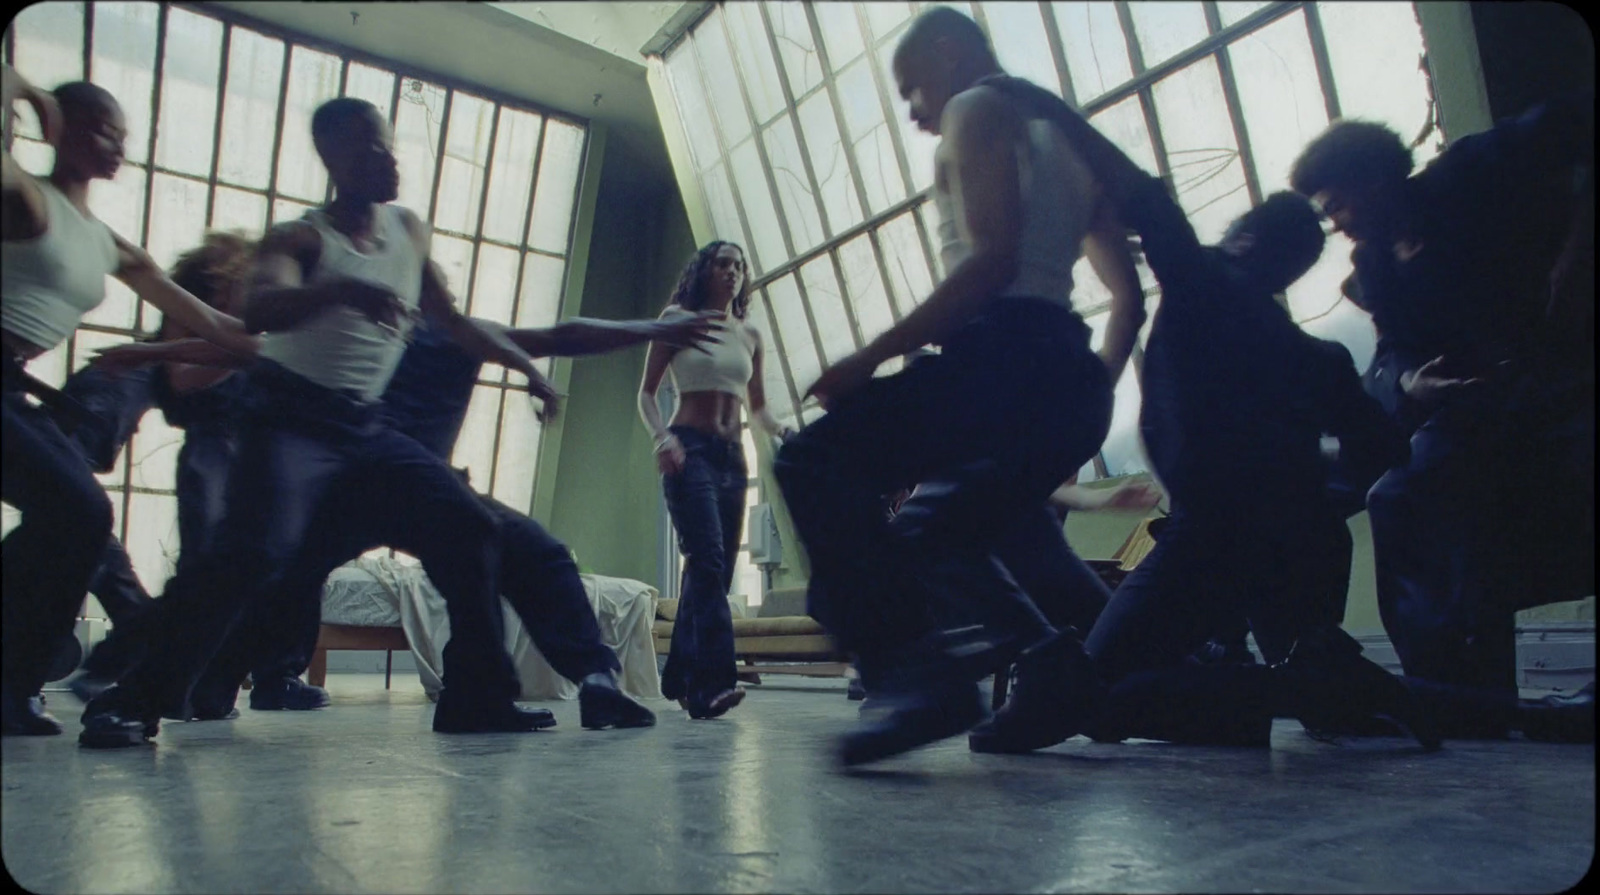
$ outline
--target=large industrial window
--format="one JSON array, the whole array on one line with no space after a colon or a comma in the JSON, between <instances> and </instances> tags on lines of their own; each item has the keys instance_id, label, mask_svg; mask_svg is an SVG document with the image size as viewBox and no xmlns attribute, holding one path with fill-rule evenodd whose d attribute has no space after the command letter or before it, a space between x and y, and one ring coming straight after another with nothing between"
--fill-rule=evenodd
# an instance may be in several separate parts
<instances>
[{"instance_id":1,"label":"large industrial window","mask_svg":"<svg viewBox=\"0 0 1600 895\"><path fill-rule=\"evenodd\" d=\"M862 346L925 298L940 275L932 207L926 204L935 139L913 128L893 81L889 57L920 3L740 2L717 5L665 54L665 64L694 169L717 235L747 247L758 289L751 316L776 350L766 369L768 398L780 418L812 420L822 411L800 399L821 368ZM1437 153L1439 145L1420 29L1411 3L1117 2L1012 2L947 3L973 16L990 34L1003 68L1064 96L1143 167L1168 179L1203 240L1215 240L1230 220L1286 183L1296 153L1335 116L1378 120L1417 140L1419 164ZM1289 308L1307 330L1343 342L1365 366L1376 341L1367 316L1340 297L1339 286L1349 270L1349 242L1335 235L1318 266L1287 293ZM1084 480L1145 469L1138 438L1139 382L1131 373L1119 382L1112 430L1099 457L1080 474ZM1077 269L1074 302L1099 337L1104 333L1108 295L1084 262ZM1159 303L1159 288L1142 269L1150 311Z\"/></svg>"},{"instance_id":2,"label":"large industrial window","mask_svg":"<svg viewBox=\"0 0 1600 895\"><path fill-rule=\"evenodd\" d=\"M370 100L391 117L401 172L400 202L434 224L433 253L467 314L515 326L548 326L559 317L578 184L588 136L584 123L415 76L388 65L186 8L147 2L49 2L27 6L5 31L4 57L19 73L44 89L86 77L114 93L128 119L127 162L114 181L93 186L90 206L118 233L145 246L163 266L199 242L207 228L240 230L253 236L332 197L330 188L308 133L311 112L326 99L345 94ZM117 512L116 526L146 587L157 591L170 575L178 547L173 464L183 435L154 412L147 417L113 472L102 476ZM452 462L469 469L474 487L518 508L530 509L542 435L522 376L489 366L475 391ZM39 378L58 385L97 349L155 331L160 315L113 281L106 301L63 346L29 365ZM54 155L30 117L5 136L24 168L47 174Z\"/></svg>"}]
</instances>

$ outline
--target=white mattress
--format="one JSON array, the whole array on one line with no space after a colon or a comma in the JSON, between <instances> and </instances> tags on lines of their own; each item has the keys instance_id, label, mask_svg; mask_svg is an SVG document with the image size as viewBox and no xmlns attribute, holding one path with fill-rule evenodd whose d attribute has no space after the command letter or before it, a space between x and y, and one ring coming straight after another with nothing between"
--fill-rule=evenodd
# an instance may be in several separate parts
<instances>
[{"instance_id":1,"label":"white mattress","mask_svg":"<svg viewBox=\"0 0 1600 895\"><path fill-rule=\"evenodd\" d=\"M386 587L357 562L339 568L329 576L323 588L322 609L322 623L374 627L402 627L398 594Z\"/></svg>"}]
</instances>

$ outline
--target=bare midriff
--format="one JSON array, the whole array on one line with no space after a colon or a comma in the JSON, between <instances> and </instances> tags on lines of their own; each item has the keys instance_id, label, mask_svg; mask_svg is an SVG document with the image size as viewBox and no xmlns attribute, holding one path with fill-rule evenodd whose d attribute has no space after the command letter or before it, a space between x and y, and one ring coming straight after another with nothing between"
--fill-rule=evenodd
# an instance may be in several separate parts
<instances>
[{"instance_id":1,"label":"bare midriff","mask_svg":"<svg viewBox=\"0 0 1600 895\"><path fill-rule=\"evenodd\" d=\"M706 390L683 393L679 397L678 405L669 425L689 427L708 435L725 440L736 442L740 441L740 413L743 403L740 397L726 392Z\"/></svg>"}]
</instances>

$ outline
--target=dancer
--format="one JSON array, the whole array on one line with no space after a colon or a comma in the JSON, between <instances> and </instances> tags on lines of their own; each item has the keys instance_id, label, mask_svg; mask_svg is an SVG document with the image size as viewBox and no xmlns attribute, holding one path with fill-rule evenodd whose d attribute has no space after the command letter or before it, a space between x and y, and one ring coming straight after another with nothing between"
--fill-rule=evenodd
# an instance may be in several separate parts
<instances>
[{"instance_id":1,"label":"dancer","mask_svg":"<svg viewBox=\"0 0 1600 895\"><path fill-rule=\"evenodd\" d=\"M944 6L919 14L894 53L894 75L918 127L941 136L934 189L949 275L917 309L857 353L829 367L810 389L830 412L785 443L774 469L813 566L807 608L857 660L866 691L884 700L885 712L843 739L839 756L846 765L875 760L965 731L986 716L976 679L994 671L994 639L1010 638L1041 658L1063 653L1071 634L1054 630L992 556L997 529L1033 511L1041 512L1048 497L1096 452L1109 426L1112 371L1119 371L1137 332L1142 305L1115 317L1107 341L1118 362L1108 365L1089 349L1089 329L1071 308L1072 267L1087 239L1127 258L1125 234L1103 212L1093 179L1059 132L976 82L1001 71L986 37L971 19ZM931 633L925 607L967 600L996 633L990 640L956 646ZM1067 675L1036 662L1029 667L1047 678L1026 691L1040 715L1060 714L1055 688ZM872 378L879 364L932 342L943 350L892 376ZM917 483L922 486L897 514L893 529L884 518L883 496Z\"/></svg>"},{"instance_id":2,"label":"dancer","mask_svg":"<svg viewBox=\"0 0 1600 895\"><path fill-rule=\"evenodd\" d=\"M1312 207L1294 194L1278 193L1233 222L1219 246L1205 248L1160 180L1144 172L1057 97L1022 81L995 79L993 87L1060 124L1134 231L1164 292L1146 347L1140 426L1152 465L1172 500L1172 514L1153 550L1119 587L1071 664L1080 695L1072 712L1048 724L1008 706L969 738L975 751L1018 752L1041 748L1086 730L1103 739L1137 736L1184 741L1266 745L1273 716L1293 716L1313 727L1327 719L1391 716L1431 749L1439 745L1428 719L1398 680L1359 655L1361 647L1340 629L1350 563L1350 536L1326 492L1327 470L1320 443L1324 431L1339 437L1341 453L1393 463L1404 457L1404 441L1362 389L1348 351L1303 333L1273 298L1314 264L1325 240ZM1197 667L1187 661L1221 626L1243 615L1272 667L1215 665ZM1022 674L1015 695L1021 697L1031 678ZM1248 479L1262 484L1246 490L1236 483Z\"/></svg>"},{"instance_id":3,"label":"dancer","mask_svg":"<svg viewBox=\"0 0 1600 895\"><path fill-rule=\"evenodd\" d=\"M748 269L742 248L729 242L713 242L699 250L683 271L665 313L709 311L726 320L722 340L705 352L684 351L659 342L651 346L638 396L639 413L654 442L669 511L685 561L678 612L662 683L663 695L680 702L692 719L720 717L744 698L737 677L731 610L727 599L742 538L749 475L741 446L740 411L747 407L752 424L770 436L786 439L792 432L778 423L764 402L764 349L759 331L745 321L750 299ZM669 370L679 399L669 425L663 423L658 400L659 386Z\"/></svg>"},{"instance_id":4,"label":"dancer","mask_svg":"<svg viewBox=\"0 0 1600 895\"><path fill-rule=\"evenodd\" d=\"M501 594L523 621L536 646L556 671L579 685L580 723L587 728L649 726L654 714L619 691L615 677L619 664L613 651L605 645L570 552L528 516L486 495L477 496L500 523L501 550L499 571ZM334 568L383 543L382 527L372 525L358 507L351 513L326 513L305 537L310 550L299 566L286 575L280 591L261 603L237 625L196 686L191 700L193 717L204 719L236 717L234 705L245 671L253 678L251 708L276 708L256 702L255 691L266 686L302 695L300 705L325 692L298 680L311 658L320 623L322 582ZM382 399L384 415L394 429L419 443L442 461L447 461L459 436L482 363L434 328L423 324L418 329ZM574 318L547 329L511 329L506 336L533 357L597 355L653 340L695 349L712 340L712 313L671 315L663 320L615 322ZM110 359L121 364L180 359L197 364L237 364L230 356L193 341L155 347L127 346Z\"/></svg>"},{"instance_id":5,"label":"dancer","mask_svg":"<svg viewBox=\"0 0 1600 895\"><path fill-rule=\"evenodd\" d=\"M1333 226L1355 241L1352 298L1372 314L1380 339L1368 382L1398 421L1414 432L1410 461L1387 471L1366 496L1373 529L1380 613L1408 677L1441 689L1440 697L1461 707L1444 715L1451 736L1500 738L1516 723L1515 611L1594 593L1593 440L1593 94L1554 100L1480 134L1462 137L1414 176L1410 151L1391 129L1364 121L1337 122L1305 149L1290 173L1294 188L1317 201ZM1489 714L1449 695L1453 689L1494 693L1502 708ZM1537 469L1564 482L1560 488L1531 487L1516 470ZM1588 270L1587 288L1569 275Z\"/></svg>"},{"instance_id":6,"label":"dancer","mask_svg":"<svg viewBox=\"0 0 1600 895\"><path fill-rule=\"evenodd\" d=\"M413 213L389 204L397 196L398 174L388 122L369 102L343 97L320 105L310 124L314 143L336 189L331 204L269 231L258 252L245 318L262 336L261 362L250 370L254 406L241 438L241 450L229 477L227 504L214 548L172 579L159 605L162 616L145 661L86 707L80 743L89 747L132 746L155 734L162 711L186 704L190 689L241 612L277 589L307 550L306 533L321 515L359 502L390 544L418 556L447 602L453 635L445 650L445 684L432 723L436 732L531 731L553 724L552 715L516 706L518 684L501 640L496 578L499 561L498 522L444 463L383 421L379 400L401 357L411 317L420 310L474 355L524 373L531 393L553 413L558 397L529 357L499 330L462 317L428 255L429 230Z\"/></svg>"},{"instance_id":7,"label":"dancer","mask_svg":"<svg viewBox=\"0 0 1600 895\"><path fill-rule=\"evenodd\" d=\"M105 300L105 276L116 276L140 297L202 337L232 349L250 342L238 320L216 312L173 283L143 250L116 235L87 210L90 182L112 177L121 165L126 128L120 107L107 91L86 82L68 83L48 94L30 84L8 66L0 66L0 109L9 114L18 100L28 103L38 115L46 140L57 149L52 173L45 179L26 174L8 151L0 154L0 340L3 345L3 499L22 512L22 522L4 540L4 662L0 690L4 734L48 735L61 733L61 725L44 710L37 696L54 650L69 633L91 578L100 565L112 527L111 504L85 460L49 413L27 402L26 392L60 406L60 394L25 373L25 364L69 338L84 315Z\"/></svg>"}]
</instances>

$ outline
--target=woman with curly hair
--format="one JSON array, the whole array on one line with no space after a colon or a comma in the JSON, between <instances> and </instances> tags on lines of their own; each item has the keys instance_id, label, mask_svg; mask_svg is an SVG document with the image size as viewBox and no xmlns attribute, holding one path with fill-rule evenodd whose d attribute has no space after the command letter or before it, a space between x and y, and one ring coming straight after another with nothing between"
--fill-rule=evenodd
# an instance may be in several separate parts
<instances>
[{"instance_id":1,"label":"woman with curly hair","mask_svg":"<svg viewBox=\"0 0 1600 895\"><path fill-rule=\"evenodd\" d=\"M717 718L742 701L745 692L738 687L731 612L727 598L742 536L748 475L741 445L741 409L747 409L752 422L770 435L785 439L791 433L777 422L765 404L762 371L764 352L759 331L745 321L750 298L748 268L742 248L719 240L700 249L685 268L663 316L684 311L716 311L725 313L719 341L689 352L657 342L650 347L638 399L640 415L652 436L669 510L685 560L679 606L662 684L663 696L678 700L693 719ZM663 422L657 394L664 376L670 372L679 401L669 424Z\"/></svg>"}]
</instances>

